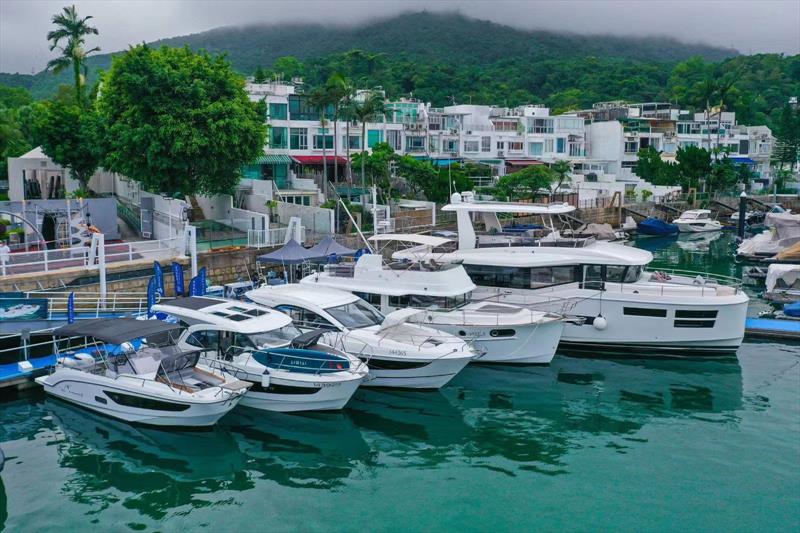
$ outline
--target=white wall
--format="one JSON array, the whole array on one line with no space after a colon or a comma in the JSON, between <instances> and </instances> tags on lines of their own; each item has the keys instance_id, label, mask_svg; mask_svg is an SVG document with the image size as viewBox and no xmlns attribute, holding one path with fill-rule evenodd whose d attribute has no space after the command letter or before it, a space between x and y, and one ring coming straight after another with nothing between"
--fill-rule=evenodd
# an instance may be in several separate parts
<instances>
[{"instance_id":1,"label":"white wall","mask_svg":"<svg viewBox=\"0 0 800 533\"><path fill-rule=\"evenodd\" d=\"M66 193L71 193L79 188L79 182L70 178L67 170L53 161L42 153L39 148L37 148L20 157L8 158L9 201L24 201L24 177L31 178L35 173L44 176L61 175ZM98 169L89 181L89 188L98 193L114 193L114 174L103 169ZM42 193L43 199L47 199L47 190L43 187Z\"/></svg>"}]
</instances>

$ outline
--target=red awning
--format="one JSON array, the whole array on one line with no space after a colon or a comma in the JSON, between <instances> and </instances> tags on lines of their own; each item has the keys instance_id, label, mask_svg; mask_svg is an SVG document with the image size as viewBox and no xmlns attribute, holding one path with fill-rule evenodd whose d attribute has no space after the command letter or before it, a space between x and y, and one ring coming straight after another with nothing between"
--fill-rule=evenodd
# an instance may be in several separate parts
<instances>
[{"instance_id":1,"label":"red awning","mask_svg":"<svg viewBox=\"0 0 800 533\"><path fill-rule=\"evenodd\" d=\"M292 157L298 164L305 165L317 165L322 166L324 162L326 158L328 165L333 165L337 163L341 165L347 164L347 158L343 156L337 156L329 155L325 158L322 155L302 156L293 156Z\"/></svg>"},{"instance_id":2,"label":"red awning","mask_svg":"<svg viewBox=\"0 0 800 533\"><path fill-rule=\"evenodd\" d=\"M526 159L506 159L506 164L513 166L521 166L542 165L546 163L538 160Z\"/></svg>"}]
</instances>

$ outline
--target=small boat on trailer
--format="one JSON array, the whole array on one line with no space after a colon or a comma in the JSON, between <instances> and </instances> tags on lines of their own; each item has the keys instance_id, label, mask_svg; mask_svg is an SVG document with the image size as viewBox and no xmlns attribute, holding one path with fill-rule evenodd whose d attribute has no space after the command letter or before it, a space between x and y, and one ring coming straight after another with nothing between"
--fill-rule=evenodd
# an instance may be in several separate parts
<instances>
[{"instance_id":1,"label":"small boat on trailer","mask_svg":"<svg viewBox=\"0 0 800 533\"><path fill-rule=\"evenodd\" d=\"M57 353L56 364L51 374L35 378L47 394L83 407L127 422L170 427L200 427L212 425L236 406L246 393L249 384L199 362L200 353L198 349L185 350L178 347L174 340L180 330L178 325L154 320L144 321L128 318L100 318L81 321L55 329L56 345L66 345L67 351Z\"/></svg>"},{"instance_id":2,"label":"small boat on trailer","mask_svg":"<svg viewBox=\"0 0 800 533\"><path fill-rule=\"evenodd\" d=\"M325 331L301 332L287 315L257 304L206 297L177 298L154 306L154 310L174 317L188 327L178 344L185 349L200 349L202 360L251 384L250 390L242 401L243 406L281 412L336 410L343 408L367 376L369 369L360 359L319 341Z\"/></svg>"}]
</instances>

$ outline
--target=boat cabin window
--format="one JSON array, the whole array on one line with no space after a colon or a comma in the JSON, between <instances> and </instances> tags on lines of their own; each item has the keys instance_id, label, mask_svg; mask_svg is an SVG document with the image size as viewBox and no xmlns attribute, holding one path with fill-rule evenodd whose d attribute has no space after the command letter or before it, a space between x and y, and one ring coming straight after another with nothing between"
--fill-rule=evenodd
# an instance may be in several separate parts
<instances>
[{"instance_id":1,"label":"boat cabin window","mask_svg":"<svg viewBox=\"0 0 800 533\"><path fill-rule=\"evenodd\" d=\"M592 288L586 284L596 284L604 282L621 283L632 283L639 280L643 271L643 267L639 265L633 266L611 265L585 265L584 270L584 288Z\"/></svg>"},{"instance_id":2,"label":"boat cabin window","mask_svg":"<svg viewBox=\"0 0 800 533\"><path fill-rule=\"evenodd\" d=\"M464 267L474 283L481 286L486 286L507 288L532 289L582 281L582 271L580 266L574 265L538 267L505 267L490 265L471 265L465 264Z\"/></svg>"},{"instance_id":3,"label":"boat cabin window","mask_svg":"<svg viewBox=\"0 0 800 533\"><path fill-rule=\"evenodd\" d=\"M401 308L405 307L443 309L454 309L466 305L469 301L471 293L466 293L453 297L438 297L423 295L413 295L393 296L389 298L389 306Z\"/></svg>"},{"instance_id":4,"label":"boat cabin window","mask_svg":"<svg viewBox=\"0 0 800 533\"><path fill-rule=\"evenodd\" d=\"M220 332L217 330L200 330L192 333L186 340L188 344L208 350L218 350L220 345Z\"/></svg>"},{"instance_id":5,"label":"boat cabin window","mask_svg":"<svg viewBox=\"0 0 800 533\"><path fill-rule=\"evenodd\" d=\"M374 306L381 306L381 295L374 293L354 292L353 294L364 300Z\"/></svg>"},{"instance_id":6,"label":"boat cabin window","mask_svg":"<svg viewBox=\"0 0 800 533\"><path fill-rule=\"evenodd\" d=\"M288 305L280 305L275 307L275 309L290 316L295 324L300 327L319 329L338 329L326 319L310 310L296 306Z\"/></svg>"},{"instance_id":7,"label":"boat cabin window","mask_svg":"<svg viewBox=\"0 0 800 533\"><path fill-rule=\"evenodd\" d=\"M346 327L352 329L365 327L380 324L384 321L384 316L374 307L365 301L360 299L350 303L325 309L327 312Z\"/></svg>"}]
</instances>

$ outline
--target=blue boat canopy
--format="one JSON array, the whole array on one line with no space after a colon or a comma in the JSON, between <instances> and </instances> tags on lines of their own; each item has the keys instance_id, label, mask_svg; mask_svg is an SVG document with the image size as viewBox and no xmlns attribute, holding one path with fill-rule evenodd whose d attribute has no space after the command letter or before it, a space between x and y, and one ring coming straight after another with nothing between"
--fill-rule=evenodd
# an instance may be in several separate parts
<instances>
[{"instance_id":1,"label":"blue boat canopy","mask_svg":"<svg viewBox=\"0 0 800 533\"><path fill-rule=\"evenodd\" d=\"M334 254L338 256L350 256L356 254L357 250L350 249L342 245L330 236L328 236L311 248L306 251L316 259L326 258Z\"/></svg>"}]
</instances>

